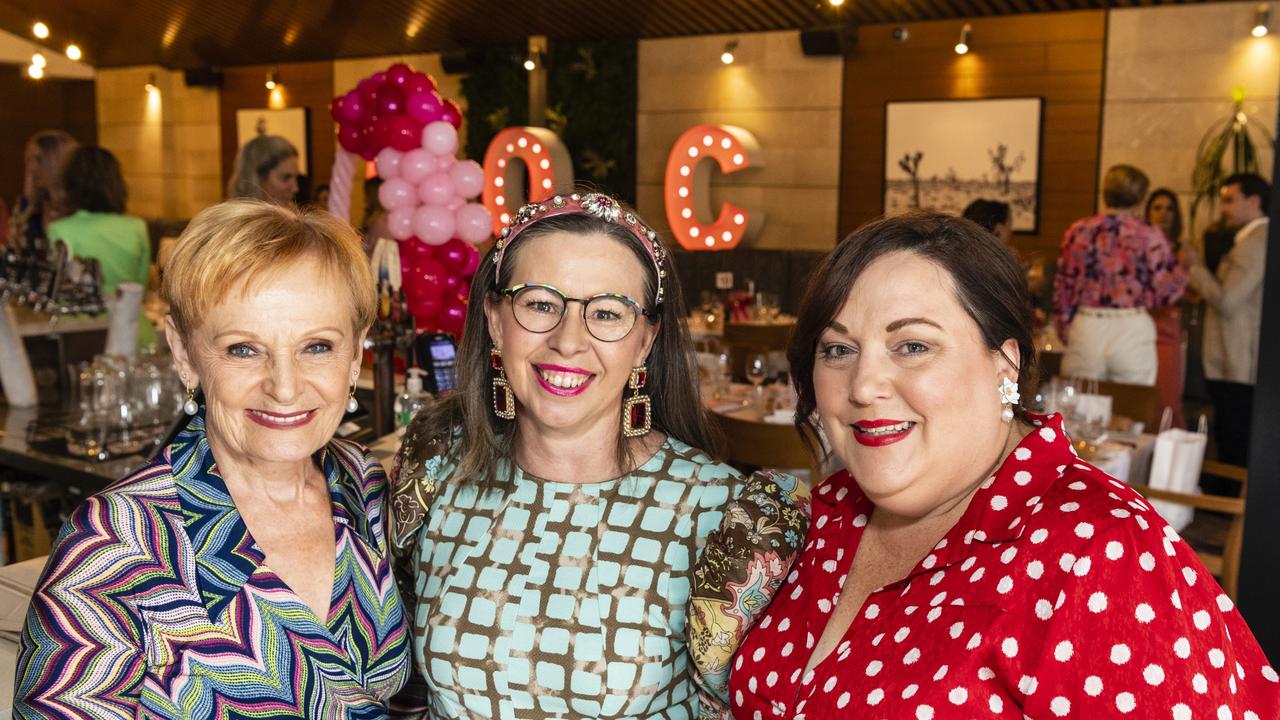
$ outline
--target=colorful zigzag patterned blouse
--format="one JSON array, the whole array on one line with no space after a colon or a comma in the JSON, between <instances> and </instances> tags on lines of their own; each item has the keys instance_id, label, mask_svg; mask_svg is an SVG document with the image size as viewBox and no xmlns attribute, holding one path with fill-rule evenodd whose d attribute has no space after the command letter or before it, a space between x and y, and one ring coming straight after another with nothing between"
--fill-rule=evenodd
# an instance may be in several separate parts
<instances>
[{"instance_id":1,"label":"colorful zigzag patterned blouse","mask_svg":"<svg viewBox=\"0 0 1280 720\"><path fill-rule=\"evenodd\" d=\"M202 416L197 416L157 460L81 504L65 525L36 590L26 619L17 671L14 718L350 718L359 720L387 717L386 701L406 682L411 652L405 617L386 553L382 510L387 481L379 464L360 446L335 439L315 455L329 483L336 534L336 566L330 614L324 623L270 570L234 505L209 449Z\"/></svg>"}]
</instances>

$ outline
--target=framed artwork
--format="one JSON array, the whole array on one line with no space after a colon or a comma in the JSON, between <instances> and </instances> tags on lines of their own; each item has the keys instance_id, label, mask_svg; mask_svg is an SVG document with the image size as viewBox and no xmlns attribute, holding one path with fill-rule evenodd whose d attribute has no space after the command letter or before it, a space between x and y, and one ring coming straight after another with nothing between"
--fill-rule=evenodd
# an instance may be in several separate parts
<instances>
[{"instance_id":1,"label":"framed artwork","mask_svg":"<svg viewBox=\"0 0 1280 720\"><path fill-rule=\"evenodd\" d=\"M1013 231L1031 233L1038 232L1042 117L1043 97L1023 98L886 102L885 166L883 188L883 212L889 216L913 209L926 209L959 215L971 201L981 198L1009 203Z\"/></svg>"},{"instance_id":2,"label":"framed artwork","mask_svg":"<svg viewBox=\"0 0 1280 720\"><path fill-rule=\"evenodd\" d=\"M299 172L303 175L309 175L309 146L308 139L309 121L307 108L261 109L240 109L236 111L237 139L237 151L254 138L263 135L279 135L290 141L299 152Z\"/></svg>"}]
</instances>

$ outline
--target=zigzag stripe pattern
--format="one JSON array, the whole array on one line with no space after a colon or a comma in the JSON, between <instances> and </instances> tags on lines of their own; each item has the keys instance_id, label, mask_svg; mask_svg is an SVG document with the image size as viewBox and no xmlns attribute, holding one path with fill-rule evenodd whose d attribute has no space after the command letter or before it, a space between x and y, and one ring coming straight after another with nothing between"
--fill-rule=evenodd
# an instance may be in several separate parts
<instances>
[{"instance_id":1,"label":"zigzag stripe pattern","mask_svg":"<svg viewBox=\"0 0 1280 720\"><path fill-rule=\"evenodd\" d=\"M323 623L268 567L237 511L209 450L202 417L197 417L160 458L82 504L65 524L33 599L22 637L14 709L15 718L358 718L386 718L386 701L405 683L409 670L409 643L404 610L390 570L383 533L382 505L387 483L381 468L359 445L334 440L315 456L329 483L337 534L334 586L329 617Z\"/></svg>"}]
</instances>

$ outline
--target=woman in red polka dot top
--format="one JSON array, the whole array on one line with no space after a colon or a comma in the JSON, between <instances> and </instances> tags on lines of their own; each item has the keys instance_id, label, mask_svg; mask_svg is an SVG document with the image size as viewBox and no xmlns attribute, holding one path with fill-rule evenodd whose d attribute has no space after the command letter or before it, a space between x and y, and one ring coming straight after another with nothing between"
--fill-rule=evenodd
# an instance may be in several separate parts
<instances>
[{"instance_id":1,"label":"woman in red polka dot top","mask_svg":"<svg viewBox=\"0 0 1280 720\"><path fill-rule=\"evenodd\" d=\"M1013 254L971 222L932 213L878 220L854 232L818 268L802 306L789 356L799 394L799 424L812 435L819 424L831 448L847 467L815 489L808 543L766 614L746 638L732 665L729 700L737 718L1144 718L1280 718L1280 680L1230 600L1187 546L1133 489L1076 458L1059 419L1026 413L1018 407L1018 385L1033 383L1034 356L1025 283Z\"/></svg>"}]
</instances>

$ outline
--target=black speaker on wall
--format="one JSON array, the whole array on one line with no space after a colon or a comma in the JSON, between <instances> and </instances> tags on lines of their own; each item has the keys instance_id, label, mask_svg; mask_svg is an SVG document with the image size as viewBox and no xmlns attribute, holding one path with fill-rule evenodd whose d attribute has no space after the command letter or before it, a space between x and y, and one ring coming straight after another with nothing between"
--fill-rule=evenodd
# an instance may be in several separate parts
<instances>
[{"instance_id":1,"label":"black speaker on wall","mask_svg":"<svg viewBox=\"0 0 1280 720\"><path fill-rule=\"evenodd\" d=\"M813 27L801 30L800 37L803 54L807 56L831 56L842 55L849 51L856 43L856 28L851 26L837 25Z\"/></svg>"},{"instance_id":2,"label":"black speaker on wall","mask_svg":"<svg viewBox=\"0 0 1280 720\"><path fill-rule=\"evenodd\" d=\"M184 80L187 87L220 87L223 79L223 73L220 69L212 68L194 68L184 70Z\"/></svg>"}]
</instances>

